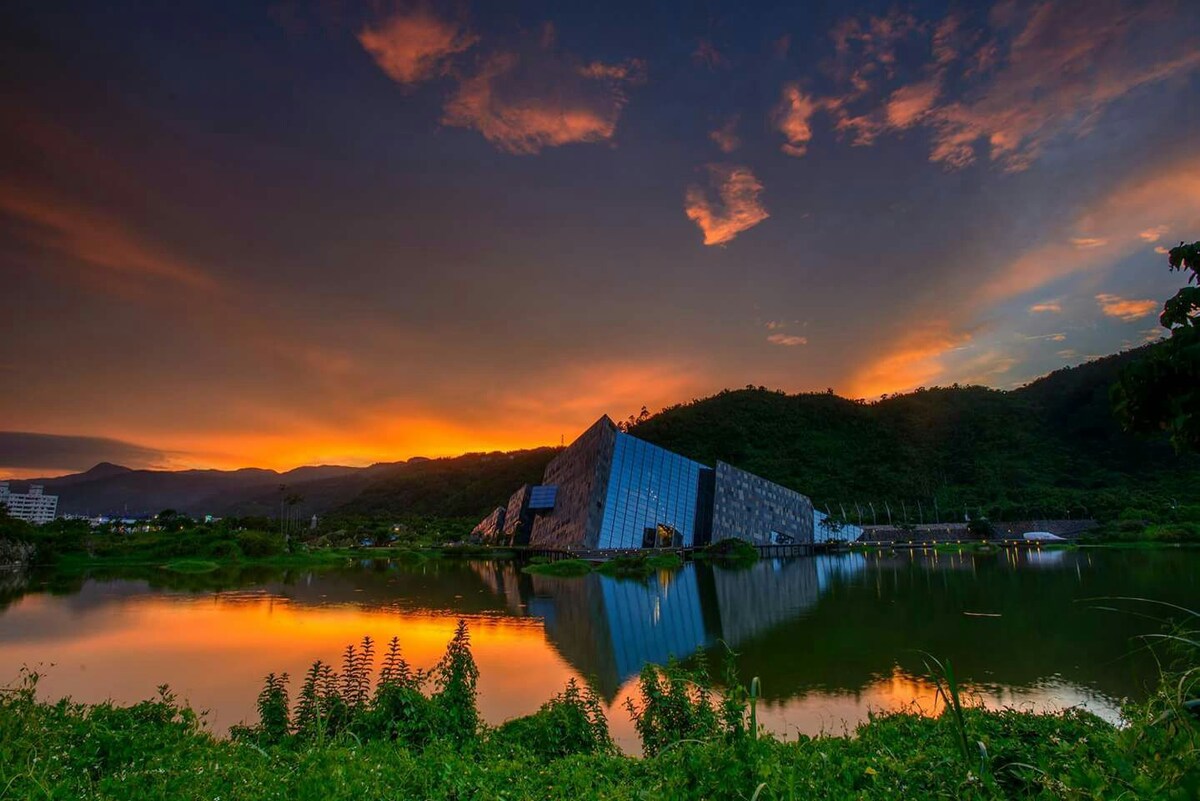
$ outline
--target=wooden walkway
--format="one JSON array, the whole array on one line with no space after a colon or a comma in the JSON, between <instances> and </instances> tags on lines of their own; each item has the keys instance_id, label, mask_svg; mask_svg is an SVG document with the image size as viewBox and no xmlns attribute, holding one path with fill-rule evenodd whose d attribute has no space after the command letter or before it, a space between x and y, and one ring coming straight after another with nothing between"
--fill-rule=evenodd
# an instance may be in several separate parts
<instances>
[{"instance_id":1,"label":"wooden walkway","mask_svg":"<svg viewBox=\"0 0 1200 801\"><path fill-rule=\"evenodd\" d=\"M686 561L691 559L694 553L704 549L695 547L681 548L614 549L562 550L529 547L519 547L512 549L531 557L541 557L551 561L566 559L577 559L595 562L603 562L617 557L646 556L673 554ZM844 543L829 545L822 543L808 543L804 544L774 545L756 545L760 558L780 558L811 555L815 553L836 550L848 550Z\"/></svg>"}]
</instances>

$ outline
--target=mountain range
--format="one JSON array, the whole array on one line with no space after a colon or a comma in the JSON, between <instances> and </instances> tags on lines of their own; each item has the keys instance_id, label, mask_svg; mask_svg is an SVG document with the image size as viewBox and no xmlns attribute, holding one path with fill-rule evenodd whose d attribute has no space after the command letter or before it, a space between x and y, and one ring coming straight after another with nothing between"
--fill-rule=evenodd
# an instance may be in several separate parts
<instances>
[{"instance_id":1,"label":"mountain range","mask_svg":"<svg viewBox=\"0 0 1200 801\"><path fill-rule=\"evenodd\" d=\"M1016 390L1004 391L975 386L931 388L863 404L828 393L785 394L759 387L731 390L663 410L629 428L634 435L705 463L723 460L810 495L818 506L853 519L871 504L920 509L911 516L983 506L994 513L1020 516L1098 514L1191 496L1200 465L1195 457L1176 457L1163 438L1140 438L1121 432L1112 416L1107 394L1121 367L1140 352L1130 351L1052 373ZM395 518L399 516L476 517L501 504L520 483L536 483L558 448L546 448L376 464L368 467L314 466L279 472L265 469L160 471L131 469L104 462L81 474L12 482L14 492L33 482L58 495L61 514L153 514L168 508L194 515L276 515L289 497L295 502L294 516Z\"/></svg>"}]
</instances>

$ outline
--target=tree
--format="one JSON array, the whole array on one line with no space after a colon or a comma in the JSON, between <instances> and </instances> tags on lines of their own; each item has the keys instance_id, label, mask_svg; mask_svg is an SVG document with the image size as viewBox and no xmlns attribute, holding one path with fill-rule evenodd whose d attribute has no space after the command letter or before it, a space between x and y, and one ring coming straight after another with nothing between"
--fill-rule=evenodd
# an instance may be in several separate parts
<instances>
[{"instance_id":1,"label":"tree","mask_svg":"<svg viewBox=\"0 0 1200 801\"><path fill-rule=\"evenodd\" d=\"M637 426L643 423L651 417L646 406L642 406L638 416L630 415L626 421L617 423L617 428L622 431L628 432Z\"/></svg>"},{"instance_id":2,"label":"tree","mask_svg":"<svg viewBox=\"0 0 1200 801\"><path fill-rule=\"evenodd\" d=\"M1170 332L1169 338L1153 347L1146 357L1125 368L1111 393L1115 413L1127 430L1137 432L1166 432L1177 453L1200 450L1200 313L1200 286L1186 286L1166 302L1159 323ZM1200 284L1200 242L1182 243L1168 252L1170 270L1191 271L1186 282Z\"/></svg>"},{"instance_id":3,"label":"tree","mask_svg":"<svg viewBox=\"0 0 1200 801\"><path fill-rule=\"evenodd\" d=\"M828 540L838 539L838 535L844 527L844 523L840 520L831 516L825 516L820 523L820 527L825 533L825 538Z\"/></svg>"}]
</instances>

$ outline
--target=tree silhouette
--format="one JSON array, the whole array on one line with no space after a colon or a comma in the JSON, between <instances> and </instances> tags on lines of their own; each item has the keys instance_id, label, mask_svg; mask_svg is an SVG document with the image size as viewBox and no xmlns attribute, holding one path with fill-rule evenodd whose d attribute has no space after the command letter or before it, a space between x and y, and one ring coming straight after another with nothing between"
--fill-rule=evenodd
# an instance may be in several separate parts
<instances>
[{"instance_id":1,"label":"tree silhouette","mask_svg":"<svg viewBox=\"0 0 1200 801\"><path fill-rule=\"evenodd\" d=\"M1200 242L1182 243L1169 251L1168 262L1172 271L1190 272L1188 284L1167 301L1160 317L1160 324L1171 332L1169 338L1153 347L1149 354L1123 371L1111 394L1114 410L1126 429L1137 432L1166 431L1177 453L1200 450L1200 317L1200 286L1189 286L1194 282L1200 285Z\"/></svg>"}]
</instances>

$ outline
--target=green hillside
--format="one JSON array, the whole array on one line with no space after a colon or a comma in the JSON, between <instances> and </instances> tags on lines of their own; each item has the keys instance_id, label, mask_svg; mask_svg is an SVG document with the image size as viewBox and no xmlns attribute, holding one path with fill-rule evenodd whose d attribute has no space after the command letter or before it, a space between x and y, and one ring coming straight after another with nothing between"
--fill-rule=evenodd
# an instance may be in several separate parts
<instances>
[{"instance_id":1,"label":"green hillside","mask_svg":"<svg viewBox=\"0 0 1200 801\"><path fill-rule=\"evenodd\" d=\"M351 501L332 511L331 518L343 518L353 516L380 518L415 516L452 518L463 517L481 517L499 505L504 504L512 493L524 483L539 483L546 465L559 449L547 447L506 453L469 454L457 457L427 460L396 467L372 481Z\"/></svg>"},{"instance_id":2,"label":"green hillside","mask_svg":"<svg viewBox=\"0 0 1200 801\"><path fill-rule=\"evenodd\" d=\"M830 506L837 515L844 504L848 516L857 520L854 503L906 508L913 523L921 516L929 523L934 504L944 520L967 505L974 514L979 506L996 519L1090 515L1108 517L1128 507L1152 507L1194 496L1200 460L1176 457L1164 438L1146 439L1122 433L1112 415L1107 393L1120 367L1138 353L1128 352L1055 372L1013 392L974 386L925 389L866 405L827 394L789 395L750 387L667 409L631 429L635 435L706 463L721 459L808 494L821 507Z\"/></svg>"},{"instance_id":3,"label":"green hillside","mask_svg":"<svg viewBox=\"0 0 1200 801\"><path fill-rule=\"evenodd\" d=\"M911 522L931 522L935 507L943 520L961 519L964 507L1000 519L1077 516L1114 517L1125 508L1158 509L1173 502L1195 503L1200 459L1177 457L1163 438L1145 439L1122 433L1112 415L1107 393L1120 367L1139 353L1135 351L1060 370L1012 392L974 386L927 389L866 404L823 392L791 395L759 388L731 391L664 410L630 429L634 435L707 464L722 460L808 494L818 506L857 521L856 502L869 523L871 502L882 522L886 503L898 522L906 509ZM511 453L474 454L401 466L373 479L354 499L335 510L333 517L383 517L403 515L479 518L501 503L523 482L536 483L557 449L545 448Z\"/></svg>"}]
</instances>

